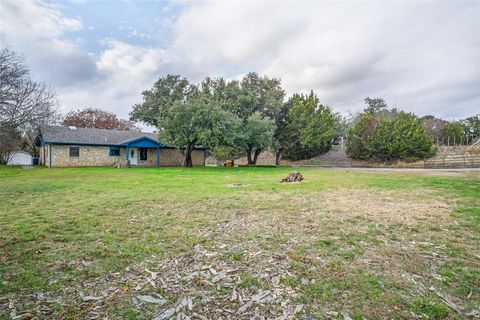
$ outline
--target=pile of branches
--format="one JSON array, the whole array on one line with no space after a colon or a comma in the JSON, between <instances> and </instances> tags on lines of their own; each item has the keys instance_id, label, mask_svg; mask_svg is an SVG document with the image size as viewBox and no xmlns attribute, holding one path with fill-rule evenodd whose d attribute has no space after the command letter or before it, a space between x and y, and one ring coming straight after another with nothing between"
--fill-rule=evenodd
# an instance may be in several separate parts
<instances>
[{"instance_id":1,"label":"pile of branches","mask_svg":"<svg viewBox=\"0 0 480 320\"><path fill-rule=\"evenodd\" d=\"M282 182L280 183L287 182L300 182L304 179L300 172L294 171L292 172L290 172L288 176L280 181Z\"/></svg>"}]
</instances>

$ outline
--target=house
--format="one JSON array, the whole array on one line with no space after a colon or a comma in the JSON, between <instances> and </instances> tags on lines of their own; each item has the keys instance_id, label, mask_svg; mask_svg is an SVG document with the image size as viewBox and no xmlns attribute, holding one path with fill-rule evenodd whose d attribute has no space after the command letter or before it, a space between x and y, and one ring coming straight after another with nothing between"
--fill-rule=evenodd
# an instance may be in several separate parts
<instances>
[{"instance_id":1,"label":"house","mask_svg":"<svg viewBox=\"0 0 480 320\"><path fill-rule=\"evenodd\" d=\"M116 165L147 166L153 167L166 166L181 166L183 158L182 151L158 141L157 133L147 133L135 131L83 128L60 126L45 126L40 128L40 160L42 164L51 167L90 166L112 166ZM206 149L201 147L196 147L192 153L193 166L204 166Z\"/></svg>"},{"instance_id":2,"label":"house","mask_svg":"<svg viewBox=\"0 0 480 320\"><path fill-rule=\"evenodd\" d=\"M30 166L33 164L33 160L32 155L25 151L21 150L17 151L12 154L10 159L7 164L8 165L19 165Z\"/></svg>"}]
</instances>

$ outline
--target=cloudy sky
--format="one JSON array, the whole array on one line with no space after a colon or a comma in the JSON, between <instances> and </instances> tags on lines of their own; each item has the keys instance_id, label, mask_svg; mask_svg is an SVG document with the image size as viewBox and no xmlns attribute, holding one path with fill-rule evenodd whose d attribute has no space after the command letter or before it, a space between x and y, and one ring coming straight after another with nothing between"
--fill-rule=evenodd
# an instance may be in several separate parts
<instances>
[{"instance_id":1,"label":"cloudy sky","mask_svg":"<svg viewBox=\"0 0 480 320\"><path fill-rule=\"evenodd\" d=\"M55 87L63 111L90 106L103 108L126 118L133 105L141 101L141 92L151 87L156 79L169 73L181 74L196 82L207 76L220 76L229 79L238 78L250 71L281 78L287 93L315 91L324 103L343 113L361 110L365 96L383 97L390 105L422 115L431 114L450 119L458 119L480 112L480 1L392 2L249 1L245 2L223 1L212 2L162 1L64 1L0 0L0 45L24 54L34 79L49 83Z\"/></svg>"}]
</instances>

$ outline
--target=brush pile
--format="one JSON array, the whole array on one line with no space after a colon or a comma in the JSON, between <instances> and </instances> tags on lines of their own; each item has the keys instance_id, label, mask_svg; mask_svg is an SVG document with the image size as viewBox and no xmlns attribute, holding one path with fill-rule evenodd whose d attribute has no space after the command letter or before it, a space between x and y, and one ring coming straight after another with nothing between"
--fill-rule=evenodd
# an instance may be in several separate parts
<instances>
[{"instance_id":1,"label":"brush pile","mask_svg":"<svg viewBox=\"0 0 480 320\"><path fill-rule=\"evenodd\" d=\"M300 172L294 171L292 172L290 172L288 176L280 181L282 182L280 183L288 182L286 183L293 182L300 182L304 179Z\"/></svg>"}]
</instances>

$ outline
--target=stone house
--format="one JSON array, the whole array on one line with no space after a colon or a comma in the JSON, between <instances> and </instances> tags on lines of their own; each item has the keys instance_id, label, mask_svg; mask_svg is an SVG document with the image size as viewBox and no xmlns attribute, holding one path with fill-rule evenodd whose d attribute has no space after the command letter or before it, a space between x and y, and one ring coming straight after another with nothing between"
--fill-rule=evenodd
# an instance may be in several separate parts
<instances>
[{"instance_id":1,"label":"stone house","mask_svg":"<svg viewBox=\"0 0 480 320\"><path fill-rule=\"evenodd\" d=\"M40 163L49 167L94 166L112 166L117 165L124 166L128 165L135 166L157 167L164 166L181 166L183 158L182 151L176 148L164 144L159 141L156 133L147 133L136 131L99 129L58 126L43 126L40 130ZM193 166L204 166L206 150L202 147L196 147L192 153Z\"/></svg>"}]
</instances>

